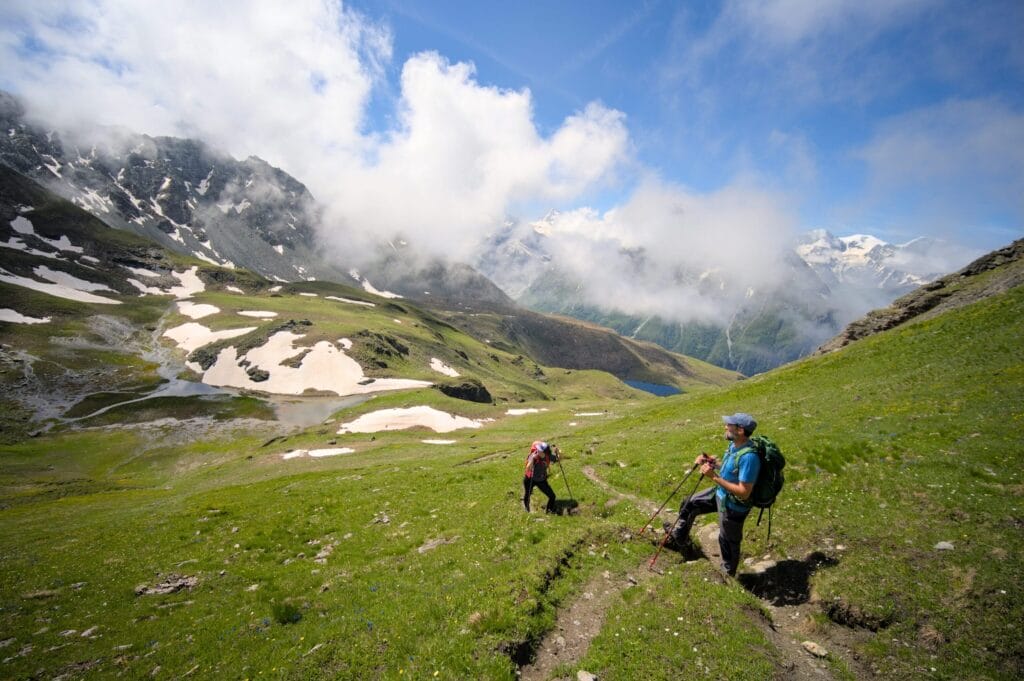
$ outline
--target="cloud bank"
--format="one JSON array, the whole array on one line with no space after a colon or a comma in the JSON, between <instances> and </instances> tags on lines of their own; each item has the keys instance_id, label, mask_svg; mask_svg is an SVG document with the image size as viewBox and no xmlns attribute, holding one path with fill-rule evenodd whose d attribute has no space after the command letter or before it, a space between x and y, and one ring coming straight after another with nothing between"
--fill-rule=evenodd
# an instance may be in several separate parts
<instances>
[{"instance_id":1,"label":"cloud bank","mask_svg":"<svg viewBox=\"0 0 1024 681\"><path fill-rule=\"evenodd\" d=\"M624 114L593 102L569 116L552 133L541 134L533 118L531 92L483 86L476 81L473 64L451 63L437 53L414 54L403 64L391 128L369 130L368 114L386 88L383 71L392 58L390 30L337 3L308 0L283 4L273 1L142 3L125 0L96 0L68 7L56 2L16 3L3 9L0 55L5 64L2 85L27 100L30 114L62 129L117 125L148 134L197 137L241 159L254 153L303 181L328 208L324 235L347 250L399 234L438 255L465 255L463 247L518 205L566 202L612 178L630 150Z\"/></svg>"},{"instance_id":2,"label":"cloud bank","mask_svg":"<svg viewBox=\"0 0 1024 681\"><path fill-rule=\"evenodd\" d=\"M324 206L321 230L326 241L349 260L383 240L401 237L426 254L470 259L481 240L512 215L530 221L555 206L563 211L550 225L552 250L563 266L587 274L591 298L639 314L706 320L722 315L722 298L711 295L699 273L720 272L735 292L772 285L775 267L749 264L778 257L797 230L799 202L820 189L829 166L843 160L824 155L820 140L844 124L831 119L837 108L868 107L906 89L910 74L919 71L951 84L975 78L982 57L943 52L952 14L965 45L1004 44L1010 74L1024 70L1024 53L1007 22L994 21L1006 6L997 3L961 17L942 0L770 0L722 2L697 23L680 21L655 70L664 94L686 104L679 122L637 133L662 145L681 128L691 165L709 170L700 190L666 178L639 162L626 114L595 100L544 126L536 122L534 94L528 89L503 89L479 82L474 64L424 50L395 61L393 31L338 1L325 0L144 3L131 0L13 0L0 6L0 86L21 96L38 119L62 128L116 125L147 134L198 138L240 159L255 154L303 181ZM842 151L868 179L866 192L849 198L848 214L889 207L916 195L927 219L977 220L978 191L990 198L996 210L1024 219L1024 174L1019 153L1024 135L1019 103L970 96L906 109L884 106L885 116L871 118L854 150ZM659 8L651 5L563 66L575 70L602 54ZM587 207L608 188L626 196L614 206ZM916 22L924 26L922 41L895 41Z\"/></svg>"}]
</instances>

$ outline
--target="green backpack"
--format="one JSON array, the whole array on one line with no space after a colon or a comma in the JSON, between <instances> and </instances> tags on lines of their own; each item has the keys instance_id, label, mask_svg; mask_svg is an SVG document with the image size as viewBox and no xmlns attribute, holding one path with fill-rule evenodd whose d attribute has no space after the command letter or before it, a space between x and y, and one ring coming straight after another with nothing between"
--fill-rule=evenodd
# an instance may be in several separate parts
<instances>
[{"instance_id":1,"label":"green backpack","mask_svg":"<svg viewBox=\"0 0 1024 681\"><path fill-rule=\"evenodd\" d=\"M749 497L741 503L763 509L771 507L784 485L783 469L785 465L785 458L776 443L766 436L754 435L743 449L749 448L755 452L761 461L759 474ZM733 475L738 475L740 455L734 458L736 468Z\"/></svg>"}]
</instances>

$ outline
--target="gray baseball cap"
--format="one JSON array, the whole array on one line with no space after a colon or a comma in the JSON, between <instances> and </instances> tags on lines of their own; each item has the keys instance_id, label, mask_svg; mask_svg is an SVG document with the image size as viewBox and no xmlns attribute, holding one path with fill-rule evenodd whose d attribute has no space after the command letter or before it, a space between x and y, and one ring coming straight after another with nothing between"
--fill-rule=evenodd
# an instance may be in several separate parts
<instances>
[{"instance_id":1,"label":"gray baseball cap","mask_svg":"<svg viewBox=\"0 0 1024 681\"><path fill-rule=\"evenodd\" d=\"M732 415L722 416L722 419L725 424L735 425L743 428L748 435L756 429L757 423L755 419L750 415L746 413L736 413Z\"/></svg>"}]
</instances>

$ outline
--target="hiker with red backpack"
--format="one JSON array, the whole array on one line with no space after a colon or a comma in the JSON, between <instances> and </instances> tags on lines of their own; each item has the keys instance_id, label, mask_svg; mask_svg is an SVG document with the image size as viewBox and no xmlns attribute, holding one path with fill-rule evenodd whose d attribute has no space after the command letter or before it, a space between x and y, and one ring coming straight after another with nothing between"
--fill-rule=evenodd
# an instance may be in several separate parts
<instances>
[{"instance_id":1,"label":"hiker with red backpack","mask_svg":"<svg viewBox=\"0 0 1024 681\"><path fill-rule=\"evenodd\" d=\"M545 509L548 513L556 512L556 495L547 480L550 465L559 460L560 451L557 446L550 445L543 441L534 441L531 446L530 452L526 460L523 483L524 487L524 495L523 500L526 512L531 512L530 499L533 488L537 488L546 495L548 499Z\"/></svg>"},{"instance_id":2,"label":"hiker with red backpack","mask_svg":"<svg viewBox=\"0 0 1024 681\"><path fill-rule=\"evenodd\" d=\"M715 485L684 499L676 523L665 527L668 536L664 545L684 553L697 551L688 535L697 516L714 512L719 514L719 544L722 560L721 570L730 576L735 576L739 561L744 522L752 506L748 500L758 479L762 461L749 439L757 426L753 417L745 412L722 417L726 429L725 437L730 443L720 465L716 458L702 453L695 461L695 465L700 467L702 476L712 481Z\"/></svg>"}]
</instances>

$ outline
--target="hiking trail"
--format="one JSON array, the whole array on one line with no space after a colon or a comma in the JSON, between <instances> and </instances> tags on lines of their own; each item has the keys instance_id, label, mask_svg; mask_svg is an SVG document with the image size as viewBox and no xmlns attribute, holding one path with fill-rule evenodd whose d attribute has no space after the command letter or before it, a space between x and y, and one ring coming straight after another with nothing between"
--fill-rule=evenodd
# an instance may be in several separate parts
<instances>
[{"instance_id":1,"label":"hiking trail","mask_svg":"<svg viewBox=\"0 0 1024 681\"><path fill-rule=\"evenodd\" d=\"M695 527L694 533L713 573L721 584L740 586L760 599L771 617L756 621L778 652L776 678L800 681L845 678L845 670L858 679L873 678L872 672L861 664L855 647L871 634L836 625L821 625L813 616L821 611L810 589L809 580L815 569L838 562L822 552L814 552L804 560L773 560L769 554L759 560L747 558L736 580L723 576L716 567L720 561L716 523ZM602 629L607 611L621 592L651 580L660 573L648 568L647 559L624 575L614 575L606 571L591 578L574 601L559 610L555 625L545 636L537 647L534 661L520 668L519 678L525 681L544 681L558 665L575 666L586 654L591 642ZM615 489L599 476L592 466L584 466L581 471L593 483L612 496L609 505L629 501L648 517L658 509L658 503ZM652 521L651 533L655 537L663 537L659 516ZM673 519L675 514L668 505L662 514ZM815 649L828 655L820 658L813 653ZM813 642L817 646L805 646L805 642Z\"/></svg>"}]
</instances>

